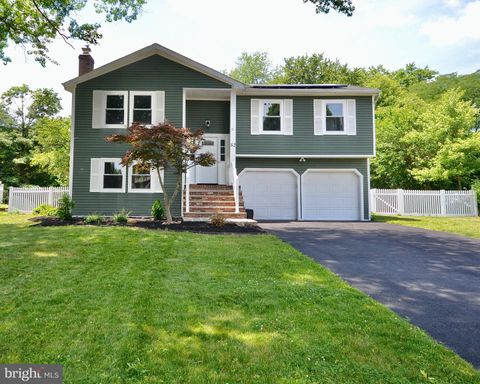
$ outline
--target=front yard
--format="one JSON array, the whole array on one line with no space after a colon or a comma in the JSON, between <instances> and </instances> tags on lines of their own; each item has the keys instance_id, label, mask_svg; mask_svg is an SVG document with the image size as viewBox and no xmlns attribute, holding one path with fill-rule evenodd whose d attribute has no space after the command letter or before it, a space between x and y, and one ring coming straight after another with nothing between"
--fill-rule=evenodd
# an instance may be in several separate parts
<instances>
[{"instance_id":1,"label":"front yard","mask_svg":"<svg viewBox=\"0 0 480 384\"><path fill-rule=\"evenodd\" d=\"M281 241L271 235L204 235L115 227L32 227L24 215L0 214L0 362L63 363L66 383L369 383L480 383L480 374L451 351L436 343L424 333Z\"/></svg>"},{"instance_id":2,"label":"front yard","mask_svg":"<svg viewBox=\"0 0 480 384\"><path fill-rule=\"evenodd\" d=\"M372 220L378 222L383 222L392 224L396 224L421 228L452 233L473 238L480 238L480 217L422 217L414 216L382 215L373 215Z\"/></svg>"}]
</instances>

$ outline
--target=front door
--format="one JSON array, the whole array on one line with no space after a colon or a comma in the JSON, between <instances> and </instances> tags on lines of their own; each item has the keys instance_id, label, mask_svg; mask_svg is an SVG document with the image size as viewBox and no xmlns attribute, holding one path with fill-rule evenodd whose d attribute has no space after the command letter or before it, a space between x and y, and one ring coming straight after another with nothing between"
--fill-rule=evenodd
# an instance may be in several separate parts
<instances>
[{"instance_id":1,"label":"front door","mask_svg":"<svg viewBox=\"0 0 480 384\"><path fill-rule=\"evenodd\" d=\"M212 153L217 161L215 164L209 167L205 167L197 165L195 168L196 172L196 184L218 184L219 181L218 176L218 156L219 150L218 141L219 139L215 137L210 137L204 136L204 140L202 146L197 153L199 154L208 152Z\"/></svg>"}]
</instances>

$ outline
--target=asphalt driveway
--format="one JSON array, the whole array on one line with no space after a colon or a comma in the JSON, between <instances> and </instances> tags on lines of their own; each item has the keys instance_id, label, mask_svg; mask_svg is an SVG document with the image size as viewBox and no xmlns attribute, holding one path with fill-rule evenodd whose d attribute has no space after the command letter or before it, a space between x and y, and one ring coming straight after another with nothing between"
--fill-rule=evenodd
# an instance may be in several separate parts
<instances>
[{"instance_id":1,"label":"asphalt driveway","mask_svg":"<svg viewBox=\"0 0 480 384\"><path fill-rule=\"evenodd\" d=\"M325 222L277 222L259 224L331 270L356 287L425 330L435 339L451 348L476 367L480 369L480 240L470 239L454 235L414 228L382 223L358 222L353 223Z\"/></svg>"}]
</instances>

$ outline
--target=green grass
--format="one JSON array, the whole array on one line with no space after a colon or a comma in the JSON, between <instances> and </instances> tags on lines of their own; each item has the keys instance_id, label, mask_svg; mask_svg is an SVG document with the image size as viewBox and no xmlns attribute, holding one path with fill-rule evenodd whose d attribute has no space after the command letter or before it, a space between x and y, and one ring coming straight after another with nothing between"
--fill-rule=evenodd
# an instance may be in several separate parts
<instances>
[{"instance_id":1,"label":"green grass","mask_svg":"<svg viewBox=\"0 0 480 384\"><path fill-rule=\"evenodd\" d=\"M245 236L217 236L144 230L120 227L30 227L25 215L0 214L0 362L63 363L66 383L322 383L480 383L480 374L451 351L435 342L423 332L370 298L345 283L335 275L271 235Z\"/></svg>"},{"instance_id":2,"label":"green grass","mask_svg":"<svg viewBox=\"0 0 480 384\"><path fill-rule=\"evenodd\" d=\"M390 216L386 215L373 215L372 220L378 222L383 222L427 229L446 232L474 238L480 238L480 217L422 217L400 216L394 215Z\"/></svg>"}]
</instances>

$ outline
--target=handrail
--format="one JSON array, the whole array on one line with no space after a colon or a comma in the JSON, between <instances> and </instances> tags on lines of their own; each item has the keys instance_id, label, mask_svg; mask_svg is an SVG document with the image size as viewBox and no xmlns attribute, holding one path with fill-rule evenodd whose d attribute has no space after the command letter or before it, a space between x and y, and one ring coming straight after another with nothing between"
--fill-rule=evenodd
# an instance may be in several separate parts
<instances>
[{"instance_id":1,"label":"handrail","mask_svg":"<svg viewBox=\"0 0 480 384\"><path fill-rule=\"evenodd\" d=\"M235 203L235 213L239 213L239 178L236 172L236 168L234 167L232 163L230 165L232 177L233 190Z\"/></svg>"},{"instance_id":2,"label":"handrail","mask_svg":"<svg viewBox=\"0 0 480 384\"><path fill-rule=\"evenodd\" d=\"M191 167L189 170L188 168L185 177L185 213L189 213L190 211L190 189Z\"/></svg>"}]
</instances>

